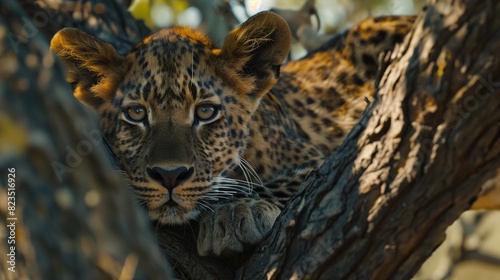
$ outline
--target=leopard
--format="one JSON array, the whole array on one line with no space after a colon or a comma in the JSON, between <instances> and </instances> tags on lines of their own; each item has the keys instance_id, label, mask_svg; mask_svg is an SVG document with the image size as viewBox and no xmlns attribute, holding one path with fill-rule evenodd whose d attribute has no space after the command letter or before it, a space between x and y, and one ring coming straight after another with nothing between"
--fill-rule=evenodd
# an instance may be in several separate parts
<instances>
[{"instance_id":1,"label":"leopard","mask_svg":"<svg viewBox=\"0 0 500 280\"><path fill-rule=\"evenodd\" d=\"M199 31L186 27L174 27L158 31L146 37L123 56L109 43L75 28L64 28L53 36L50 47L67 67L67 81L72 85L75 98L97 112L103 137L119 167L125 174L135 196L151 220L164 225L183 225L193 220L198 221L197 248L199 256L232 256L243 252L251 245L258 244L266 235L292 195L297 192L308 175L320 166L340 145L374 96L376 78L384 55L392 51L410 31L415 20L415 16L390 16L372 17L335 36L321 47L300 59L284 63L290 51L292 36L287 22L273 12L261 12L251 17L228 34L220 48Z\"/></svg>"}]
</instances>

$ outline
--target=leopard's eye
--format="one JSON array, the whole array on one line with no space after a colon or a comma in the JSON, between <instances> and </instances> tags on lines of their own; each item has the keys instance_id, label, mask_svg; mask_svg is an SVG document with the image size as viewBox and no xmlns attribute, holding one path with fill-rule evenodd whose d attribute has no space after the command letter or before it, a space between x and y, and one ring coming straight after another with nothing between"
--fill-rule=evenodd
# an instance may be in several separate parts
<instances>
[{"instance_id":1,"label":"leopard's eye","mask_svg":"<svg viewBox=\"0 0 500 280\"><path fill-rule=\"evenodd\" d=\"M195 112L197 120L204 121L204 122L209 121L213 119L217 116L219 110L217 106L213 104L202 104L197 106Z\"/></svg>"},{"instance_id":2,"label":"leopard's eye","mask_svg":"<svg viewBox=\"0 0 500 280\"><path fill-rule=\"evenodd\" d=\"M126 117L131 121L136 122L142 122L146 119L147 113L146 108L142 106L131 106L129 107L128 107L125 113Z\"/></svg>"}]
</instances>

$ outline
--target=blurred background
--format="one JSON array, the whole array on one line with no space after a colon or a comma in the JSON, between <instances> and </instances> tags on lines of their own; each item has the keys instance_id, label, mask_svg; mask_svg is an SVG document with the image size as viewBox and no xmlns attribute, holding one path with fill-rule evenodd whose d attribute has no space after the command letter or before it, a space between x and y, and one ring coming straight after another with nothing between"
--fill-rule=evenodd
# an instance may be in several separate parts
<instances>
[{"instance_id":1,"label":"blurred background","mask_svg":"<svg viewBox=\"0 0 500 280\"><path fill-rule=\"evenodd\" d=\"M296 24L304 26L308 19L311 29L319 36L326 37L344 30L363 19L369 16L396 14L415 14L423 5L425 1L421 0L320 0L313 1L295 0L131 0L129 10L135 18L144 20L145 24L153 30L174 25L182 25L196 28L209 35L216 43L221 44L227 33L237 25L243 22L249 17L261 11L272 9L284 11L298 11L305 7L301 14L290 14L290 20L294 20ZM305 54L308 46L303 45L311 37L303 38L303 44L296 42L292 49L292 58L299 58Z\"/></svg>"},{"instance_id":2,"label":"blurred background","mask_svg":"<svg viewBox=\"0 0 500 280\"><path fill-rule=\"evenodd\" d=\"M273 8L296 10L300 8L307 1L301 0L209 0L203 1L175 0L133 0L130 5L130 10L135 17L145 20L146 24L151 28L160 28L175 24L186 25L193 27L198 27L202 20L202 11L200 10L202 3L215 8L223 8L228 5L236 15L240 21L244 21L247 17L259 12ZM309 2L314 2L322 22L321 31L331 32L350 25L370 15L401 14L413 14L423 5L425 1L419 0L318 0Z\"/></svg>"},{"instance_id":3,"label":"blurred background","mask_svg":"<svg viewBox=\"0 0 500 280\"><path fill-rule=\"evenodd\" d=\"M291 59L297 59L314 49L333 35L341 32L368 16L414 14L423 7L426 1L418 0L306 0L165 0L134 0L129 2L129 10L135 18L143 20L150 29L155 30L175 25L191 26L209 35L220 46L228 32L251 16L258 12L271 9L284 17L288 21L295 40L292 48ZM447 239L434 253L432 257L425 263L414 279L459 279L488 280L500 279L500 211L468 211L447 230ZM491 185L499 183L491 181Z\"/></svg>"}]
</instances>

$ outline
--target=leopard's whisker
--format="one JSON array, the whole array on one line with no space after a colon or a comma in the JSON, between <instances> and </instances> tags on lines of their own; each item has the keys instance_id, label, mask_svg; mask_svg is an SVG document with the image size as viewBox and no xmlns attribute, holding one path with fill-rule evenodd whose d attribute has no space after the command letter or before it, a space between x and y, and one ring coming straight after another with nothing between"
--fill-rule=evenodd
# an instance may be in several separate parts
<instances>
[{"instance_id":1,"label":"leopard's whisker","mask_svg":"<svg viewBox=\"0 0 500 280\"><path fill-rule=\"evenodd\" d=\"M235 191L222 191L218 192L214 192L213 194L208 194L211 196L219 195L226 196L232 196L238 192Z\"/></svg>"},{"instance_id":2,"label":"leopard's whisker","mask_svg":"<svg viewBox=\"0 0 500 280\"><path fill-rule=\"evenodd\" d=\"M135 200L137 201L139 206L142 207L147 207L147 202L145 200L139 199L141 200Z\"/></svg>"},{"instance_id":3,"label":"leopard's whisker","mask_svg":"<svg viewBox=\"0 0 500 280\"><path fill-rule=\"evenodd\" d=\"M214 187L214 192L230 192L235 194L238 193L247 195L253 193L254 191L246 185L238 184L234 184L229 182L225 182L225 183L218 184L218 185Z\"/></svg>"},{"instance_id":4,"label":"leopard's whisker","mask_svg":"<svg viewBox=\"0 0 500 280\"><path fill-rule=\"evenodd\" d=\"M124 171L120 169L115 169L117 170L113 170L113 172L118 174L122 175L124 179L129 180L128 178L128 174Z\"/></svg>"},{"instance_id":5,"label":"leopard's whisker","mask_svg":"<svg viewBox=\"0 0 500 280\"><path fill-rule=\"evenodd\" d=\"M255 193L254 186L261 186L257 183L244 181L243 180L228 178L216 177L215 180L216 184L214 185L214 189L225 187L231 187L231 188L239 193L244 193L248 195L249 194Z\"/></svg>"},{"instance_id":6,"label":"leopard's whisker","mask_svg":"<svg viewBox=\"0 0 500 280\"><path fill-rule=\"evenodd\" d=\"M238 192L233 189L232 191L230 190L226 190L212 191L205 194L206 195L228 195L232 196L234 194Z\"/></svg>"},{"instance_id":7,"label":"leopard's whisker","mask_svg":"<svg viewBox=\"0 0 500 280\"><path fill-rule=\"evenodd\" d=\"M197 201L197 203L202 209L207 210L213 212L214 212L213 206L204 201L200 200L201 201Z\"/></svg>"},{"instance_id":8,"label":"leopard's whisker","mask_svg":"<svg viewBox=\"0 0 500 280\"><path fill-rule=\"evenodd\" d=\"M218 177L216 177L214 181L218 183L223 183L227 182L236 183L240 183L245 184L249 183L255 186L262 186L263 188L263 185L259 183L253 182L248 182L243 180L230 178Z\"/></svg>"},{"instance_id":9,"label":"leopard's whisker","mask_svg":"<svg viewBox=\"0 0 500 280\"><path fill-rule=\"evenodd\" d=\"M239 182L232 182L227 181L223 182L220 182L216 184L218 185L214 185L214 189L216 189L225 186L233 186L237 188L234 188L240 191L243 190L252 191L252 188L250 187L246 184Z\"/></svg>"},{"instance_id":10,"label":"leopard's whisker","mask_svg":"<svg viewBox=\"0 0 500 280\"><path fill-rule=\"evenodd\" d=\"M233 196L234 195L230 193L226 193L220 192L218 193L206 193L204 196L204 198L208 198L225 199L229 198Z\"/></svg>"},{"instance_id":11,"label":"leopard's whisker","mask_svg":"<svg viewBox=\"0 0 500 280\"><path fill-rule=\"evenodd\" d=\"M230 197L217 197L205 196L203 199L207 201L209 203L219 203L219 201L226 200Z\"/></svg>"},{"instance_id":12,"label":"leopard's whisker","mask_svg":"<svg viewBox=\"0 0 500 280\"><path fill-rule=\"evenodd\" d=\"M219 198L217 198L209 196L204 196L203 199L208 200L215 201L219 201Z\"/></svg>"},{"instance_id":13,"label":"leopard's whisker","mask_svg":"<svg viewBox=\"0 0 500 280\"><path fill-rule=\"evenodd\" d=\"M248 186L251 190L252 189L252 185L251 187L250 182L251 182L249 176L248 171L244 163L244 158L243 160L240 156L240 163L239 161L238 165L242 171L244 175L245 179L248 184Z\"/></svg>"},{"instance_id":14,"label":"leopard's whisker","mask_svg":"<svg viewBox=\"0 0 500 280\"><path fill-rule=\"evenodd\" d=\"M249 172L252 176L253 177L257 180L260 185L263 186L263 183L259 176L251 164L245 159L241 157L240 158L241 162L246 166Z\"/></svg>"},{"instance_id":15,"label":"leopard's whisker","mask_svg":"<svg viewBox=\"0 0 500 280\"><path fill-rule=\"evenodd\" d=\"M248 193L249 191L247 188L247 186L235 185L233 185L228 183L225 185L220 185L216 188L220 191L223 192L230 191L234 191L234 193ZM217 193L217 190L213 190L216 191Z\"/></svg>"},{"instance_id":16,"label":"leopard's whisker","mask_svg":"<svg viewBox=\"0 0 500 280\"><path fill-rule=\"evenodd\" d=\"M217 193L222 192L230 191L241 192L241 187L240 189L238 185L218 185L213 191Z\"/></svg>"}]
</instances>

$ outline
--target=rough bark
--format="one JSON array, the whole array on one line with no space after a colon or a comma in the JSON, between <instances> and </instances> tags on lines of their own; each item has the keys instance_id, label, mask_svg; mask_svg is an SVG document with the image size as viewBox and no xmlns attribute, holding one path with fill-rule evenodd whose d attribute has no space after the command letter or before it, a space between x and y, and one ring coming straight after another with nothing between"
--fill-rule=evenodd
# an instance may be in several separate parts
<instances>
[{"instance_id":1,"label":"rough bark","mask_svg":"<svg viewBox=\"0 0 500 280\"><path fill-rule=\"evenodd\" d=\"M500 20L493 15L500 13L500 2L475 0L432 0L426 11L421 12L413 31L387 61L387 67L380 79L376 98L344 143L326 163L304 183L302 191L293 197L269 235L247 263L238 271L222 260L197 257L192 237L196 229L154 227L161 248L183 278L224 279L302 278L327 279L359 278L364 279L410 278L444 238L444 231L471 203L480 191L480 187L500 166L499 124L500 120L500 67L496 58L500 50ZM0 25L7 29L1 36L0 64L0 123L2 134L0 165L1 185L6 183L5 169L14 165L18 177L17 198L18 275L8 274L2 258L2 273L8 277L26 276L33 279L61 279L118 277L131 267L137 278L168 278L168 266L156 251L156 246L143 214L135 205L121 180L115 176L100 144L92 146L92 151L60 181L50 165L55 162L67 163L68 148L75 149L89 139L81 132L96 129L95 116L72 99L59 63L48 56L48 38L62 26L78 27L114 44L120 52L125 52L149 31L128 16L122 7L111 1L87 1L90 5L59 4L40 8L31 1L22 1L29 16L23 13L15 0L7 0L0 5ZM50 15L50 23L39 27L46 35L36 32L13 46L7 34L25 34L26 24L40 10ZM0 211L3 221L8 214L3 207ZM101 203L94 204L96 195Z\"/></svg>"},{"instance_id":2,"label":"rough bark","mask_svg":"<svg viewBox=\"0 0 500 280\"><path fill-rule=\"evenodd\" d=\"M399 49L394 52L378 86L378 97L332 158L305 184L302 192L294 197L276 224L271 234L238 276L242 279L287 279L291 277L321 279L410 279L423 262L444 239L444 231L475 199L483 182L492 176L500 165L500 145L499 141L500 69L497 58L500 48L500 20L494 15L500 11L500 3L493 1L451 1L434 1L420 14L413 30Z\"/></svg>"}]
</instances>

